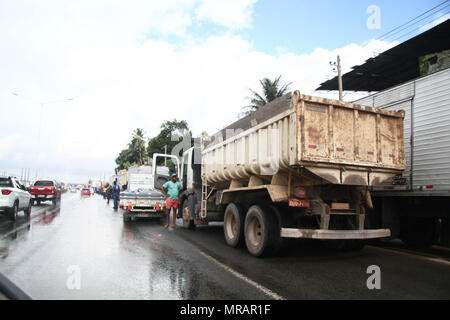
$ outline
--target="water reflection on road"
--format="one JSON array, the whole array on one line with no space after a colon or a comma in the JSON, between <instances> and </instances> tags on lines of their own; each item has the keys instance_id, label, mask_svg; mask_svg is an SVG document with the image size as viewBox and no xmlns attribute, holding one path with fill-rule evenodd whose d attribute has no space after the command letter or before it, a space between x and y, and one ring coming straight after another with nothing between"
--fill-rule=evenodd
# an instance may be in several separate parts
<instances>
[{"instance_id":1,"label":"water reflection on road","mask_svg":"<svg viewBox=\"0 0 450 320\"><path fill-rule=\"evenodd\" d=\"M194 246L178 236L172 228L166 229L163 221L143 219L127 223L123 222L121 210L116 211L99 196L95 195L89 198L81 198L75 194L65 194L62 199L60 208L44 204L33 207L30 219L21 213L16 223L0 216L0 271L8 277L32 297L38 299L234 299L239 297L239 291L234 292L236 279L230 282L230 277L210 264L208 260L201 256ZM68 285L73 274L71 270L79 270L79 287L75 289Z\"/></svg>"},{"instance_id":2,"label":"water reflection on road","mask_svg":"<svg viewBox=\"0 0 450 320\"><path fill-rule=\"evenodd\" d=\"M153 224L160 226L161 222L157 220L151 221L140 221L127 223L123 225L122 236L122 244L125 249L132 252L137 253L136 250L145 242L145 250L149 253L148 258L149 262L148 275L148 288L150 296L157 299L194 299L198 298L199 280L198 272L189 267L189 262L180 257L177 253L171 246L167 244L167 239L159 232L164 230L157 229L158 232L147 234L143 243L142 239L138 229L143 226L136 223Z\"/></svg>"},{"instance_id":3,"label":"water reflection on road","mask_svg":"<svg viewBox=\"0 0 450 320\"><path fill-rule=\"evenodd\" d=\"M18 239L25 239L31 230L33 225L37 224L44 225L52 223L55 218L60 214L60 206L41 204L41 205L32 207L32 213L29 217L20 213L15 221L4 215L0 215L0 259L5 259L8 255L10 246Z\"/></svg>"}]
</instances>

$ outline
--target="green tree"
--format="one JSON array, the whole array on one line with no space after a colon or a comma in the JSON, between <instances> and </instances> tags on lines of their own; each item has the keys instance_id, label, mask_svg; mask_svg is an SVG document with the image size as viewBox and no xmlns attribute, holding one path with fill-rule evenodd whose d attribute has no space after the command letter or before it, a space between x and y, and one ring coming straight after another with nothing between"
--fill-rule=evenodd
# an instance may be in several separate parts
<instances>
[{"instance_id":1,"label":"green tree","mask_svg":"<svg viewBox=\"0 0 450 320\"><path fill-rule=\"evenodd\" d=\"M136 163L139 165L145 164L144 163L146 159L146 144L143 129L139 128L136 128L131 137L131 140L129 144L129 149L131 154L131 158L132 162Z\"/></svg>"},{"instance_id":2,"label":"green tree","mask_svg":"<svg viewBox=\"0 0 450 320\"><path fill-rule=\"evenodd\" d=\"M178 121L175 119L171 121L169 120L163 122L160 133L155 137L150 139L148 143L147 152L148 156L152 157L154 153L165 153L165 145L167 148L167 153L170 154L172 150L181 140L184 135L189 134L192 136L189 130L188 123L184 120ZM179 137L181 139L171 139L173 138Z\"/></svg>"},{"instance_id":3,"label":"green tree","mask_svg":"<svg viewBox=\"0 0 450 320\"><path fill-rule=\"evenodd\" d=\"M279 97L283 96L289 89L289 87L293 82L286 83L282 85L280 82L281 78L281 75L273 80L266 78L259 81L261 85L262 89L262 95L253 90L249 89L252 94L250 98L250 105L243 108L248 110L243 113L243 115L247 115L257 110L261 107Z\"/></svg>"},{"instance_id":4,"label":"green tree","mask_svg":"<svg viewBox=\"0 0 450 320\"><path fill-rule=\"evenodd\" d=\"M122 150L119 154L115 161L118 166L116 170L128 169L130 166L143 164L146 159L146 145L143 128L138 128L133 131L129 144L128 142L127 148Z\"/></svg>"},{"instance_id":5,"label":"green tree","mask_svg":"<svg viewBox=\"0 0 450 320\"><path fill-rule=\"evenodd\" d=\"M125 148L127 149L124 149L120 152L118 157L115 160L115 161L118 166L116 167L116 171L127 169L131 166L133 165L131 161L130 163L131 157L131 156L129 148Z\"/></svg>"}]
</instances>

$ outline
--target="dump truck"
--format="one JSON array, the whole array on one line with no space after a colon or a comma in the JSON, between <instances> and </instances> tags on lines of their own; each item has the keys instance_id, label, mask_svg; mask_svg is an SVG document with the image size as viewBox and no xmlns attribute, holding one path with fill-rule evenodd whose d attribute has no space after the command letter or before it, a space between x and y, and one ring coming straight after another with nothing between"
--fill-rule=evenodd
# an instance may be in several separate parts
<instances>
[{"instance_id":1,"label":"dump truck","mask_svg":"<svg viewBox=\"0 0 450 320\"><path fill-rule=\"evenodd\" d=\"M180 203L183 226L190 229L216 221L223 222L224 237L228 246L235 247L245 244L250 254L258 257L278 252L284 238L320 239L332 247L344 250L356 250L362 248L367 240L390 237L390 229L367 229L366 224L366 211L373 206L369 188L403 172L405 168L403 126L404 112L383 110L339 101L304 95L297 91L285 95L264 106L220 131L208 141L198 144L184 152L181 162L181 181L183 186Z\"/></svg>"}]
</instances>

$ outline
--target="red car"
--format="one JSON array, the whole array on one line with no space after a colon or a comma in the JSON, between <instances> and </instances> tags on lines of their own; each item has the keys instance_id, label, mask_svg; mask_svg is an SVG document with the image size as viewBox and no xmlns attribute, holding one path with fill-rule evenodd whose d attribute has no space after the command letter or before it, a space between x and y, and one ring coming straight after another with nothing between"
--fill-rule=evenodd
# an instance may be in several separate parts
<instances>
[{"instance_id":1,"label":"red car","mask_svg":"<svg viewBox=\"0 0 450 320\"><path fill-rule=\"evenodd\" d=\"M31 195L34 203L40 204L40 202L45 201L52 201L53 204L55 204L61 200L61 188L57 182L52 180L39 180L34 183L34 185L30 187L30 191L29 192Z\"/></svg>"},{"instance_id":2,"label":"red car","mask_svg":"<svg viewBox=\"0 0 450 320\"><path fill-rule=\"evenodd\" d=\"M89 196L89 197L91 196L91 192L89 188L83 188L81 191L81 196Z\"/></svg>"}]
</instances>

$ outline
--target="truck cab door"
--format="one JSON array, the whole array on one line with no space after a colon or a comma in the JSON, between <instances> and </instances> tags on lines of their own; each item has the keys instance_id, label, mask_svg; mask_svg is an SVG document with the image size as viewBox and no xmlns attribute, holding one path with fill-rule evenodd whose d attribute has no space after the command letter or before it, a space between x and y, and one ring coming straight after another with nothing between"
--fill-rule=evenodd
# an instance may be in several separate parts
<instances>
[{"instance_id":1,"label":"truck cab door","mask_svg":"<svg viewBox=\"0 0 450 320\"><path fill-rule=\"evenodd\" d=\"M181 177L180 175L182 185L184 190L201 188L201 147L192 147L186 151L183 155L181 167Z\"/></svg>"},{"instance_id":2,"label":"truck cab door","mask_svg":"<svg viewBox=\"0 0 450 320\"><path fill-rule=\"evenodd\" d=\"M160 189L164 183L170 180L170 176L162 175L157 173L158 162L157 162L159 159L166 158L170 159L173 163L175 168L175 172L179 177L180 173L180 166L179 161L177 156L173 155L155 153L154 155L153 153L153 168L152 168L154 180L154 189Z\"/></svg>"}]
</instances>

